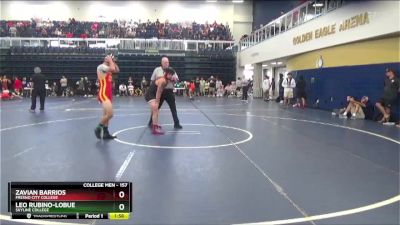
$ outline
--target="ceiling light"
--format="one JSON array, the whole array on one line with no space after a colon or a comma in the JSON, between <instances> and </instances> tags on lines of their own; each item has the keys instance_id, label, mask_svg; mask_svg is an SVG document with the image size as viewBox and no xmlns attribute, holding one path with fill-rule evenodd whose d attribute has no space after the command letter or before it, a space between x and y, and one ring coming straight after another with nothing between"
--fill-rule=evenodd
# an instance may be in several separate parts
<instances>
[{"instance_id":1,"label":"ceiling light","mask_svg":"<svg viewBox=\"0 0 400 225\"><path fill-rule=\"evenodd\" d=\"M232 0L233 3L243 3L245 1L241 0Z\"/></svg>"},{"instance_id":2,"label":"ceiling light","mask_svg":"<svg viewBox=\"0 0 400 225\"><path fill-rule=\"evenodd\" d=\"M277 62L278 65L282 64L282 62Z\"/></svg>"},{"instance_id":3,"label":"ceiling light","mask_svg":"<svg viewBox=\"0 0 400 225\"><path fill-rule=\"evenodd\" d=\"M272 62L271 65L276 65L277 63L276 62Z\"/></svg>"}]
</instances>

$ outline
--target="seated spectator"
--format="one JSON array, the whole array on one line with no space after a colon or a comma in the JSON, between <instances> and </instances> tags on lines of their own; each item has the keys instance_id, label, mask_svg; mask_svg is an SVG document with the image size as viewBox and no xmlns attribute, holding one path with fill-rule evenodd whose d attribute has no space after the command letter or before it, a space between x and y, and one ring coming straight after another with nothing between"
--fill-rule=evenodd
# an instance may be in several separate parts
<instances>
[{"instance_id":1,"label":"seated spectator","mask_svg":"<svg viewBox=\"0 0 400 225\"><path fill-rule=\"evenodd\" d=\"M350 115L350 118L355 119L372 119L372 108L370 104L369 103L368 98L367 96L363 96L360 101L356 101L352 96L347 96L348 106L340 111L339 117L342 118L348 118Z\"/></svg>"},{"instance_id":2,"label":"seated spectator","mask_svg":"<svg viewBox=\"0 0 400 225\"><path fill-rule=\"evenodd\" d=\"M128 94L127 90L127 86L123 83L119 85L119 95L122 96L127 96Z\"/></svg>"},{"instance_id":3,"label":"seated spectator","mask_svg":"<svg viewBox=\"0 0 400 225\"><path fill-rule=\"evenodd\" d=\"M95 22L77 21L73 18L66 21L51 21L49 20L43 21L39 19L30 21L7 21L1 20L0 27L0 32L2 37L47 37L88 38L143 38L174 39L211 40L233 40L228 25L219 24L215 22L211 25L207 24L203 24L191 23L187 24L179 23L169 23L168 20L161 24L158 20L154 22L148 20L146 23L138 22L128 22L124 20L120 21L114 20L114 22Z\"/></svg>"},{"instance_id":4,"label":"seated spectator","mask_svg":"<svg viewBox=\"0 0 400 225\"><path fill-rule=\"evenodd\" d=\"M224 91L224 96L228 96L230 93L231 88L229 83L225 86Z\"/></svg>"},{"instance_id":5,"label":"seated spectator","mask_svg":"<svg viewBox=\"0 0 400 225\"><path fill-rule=\"evenodd\" d=\"M129 81L128 88L129 96L133 96L134 94L134 86L131 81L130 83Z\"/></svg>"}]
</instances>

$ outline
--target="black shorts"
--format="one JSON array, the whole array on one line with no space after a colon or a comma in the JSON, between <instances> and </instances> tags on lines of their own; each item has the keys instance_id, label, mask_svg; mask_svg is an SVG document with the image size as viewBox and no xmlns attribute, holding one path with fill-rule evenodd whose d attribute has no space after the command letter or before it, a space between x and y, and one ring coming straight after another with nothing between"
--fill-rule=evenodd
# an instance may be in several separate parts
<instances>
[{"instance_id":1,"label":"black shorts","mask_svg":"<svg viewBox=\"0 0 400 225\"><path fill-rule=\"evenodd\" d=\"M150 91L147 91L145 95L145 99L147 103L148 102L154 99L156 99L156 95Z\"/></svg>"},{"instance_id":2,"label":"black shorts","mask_svg":"<svg viewBox=\"0 0 400 225\"><path fill-rule=\"evenodd\" d=\"M397 99L392 99L382 98L377 102L379 102L385 107L390 108L395 104L396 100Z\"/></svg>"},{"instance_id":3,"label":"black shorts","mask_svg":"<svg viewBox=\"0 0 400 225\"><path fill-rule=\"evenodd\" d=\"M302 98L306 99L306 93L304 92L297 92L297 98Z\"/></svg>"}]
</instances>

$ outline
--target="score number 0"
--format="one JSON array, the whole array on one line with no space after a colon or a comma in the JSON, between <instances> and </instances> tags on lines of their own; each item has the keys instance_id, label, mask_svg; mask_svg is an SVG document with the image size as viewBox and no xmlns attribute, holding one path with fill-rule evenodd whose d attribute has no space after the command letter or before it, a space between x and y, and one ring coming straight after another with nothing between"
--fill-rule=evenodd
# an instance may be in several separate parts
<instances>
[{"instance_id":1,"label":"score number 0","mask_svg":"<svg viewBox=\"0 0 400 225\"><path fill-rule=\"evenodd\" d=\"M118 195L120 197L118 198L122 198L121 199L125 197L125 195L124 191L120 191ZM123 211L125 207L123 203L119 204L119 210Z\"/></svg>"}]
</instances>

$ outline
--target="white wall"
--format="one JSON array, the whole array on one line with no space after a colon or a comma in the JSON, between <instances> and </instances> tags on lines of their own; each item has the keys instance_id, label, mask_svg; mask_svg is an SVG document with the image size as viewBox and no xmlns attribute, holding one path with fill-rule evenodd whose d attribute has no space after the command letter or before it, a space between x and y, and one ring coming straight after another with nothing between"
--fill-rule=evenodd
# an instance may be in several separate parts
<instances>
[{"instance_id":1,"label":"white wall","mask_svg":"<svg viewBox=\"0 0 400 225\"><path fill-rule=\"evenodd\" d=\"M246 34L250 34L252 30L253 14L253 6L251 1L247 1L242 4L234 4L233 13L233 28L231 31L236 42L238 42L243 35Z\"/></svg>"},{"instance_id":2,"label":"white wall","mask_svg":"<svg viewBox=\"0 0 400 225\"><path fill-rule=\"evenodd\" d=\"M396 1L368 1L352 2L348 1L346 5L329 13L290 30L242 51L238 55L240 65L251 64L278 59L319 49L333 46L357 41L395 33L399 34L400 30L400 17L399 12L400 6L400 2ZM310 31L314 31L319 28L330 25L336 23L336 33L321 38L315 39L296 45L293 44L293 38ZM339 25L345 20L354 16L365 12L369 12L369 24L362 25L345 31L339 32Z\"/></svg>"},{"instance_id":3,"label":"white wall","mask_svg":"<svg viewBox=\"0 0 400 225\"><path fill-rule=\"evenodd\" d=\"M230 28L235 40L238 40L245 33L251 32L252 14L252 4L248 0L243 3L235 4L231 2L209 3L205 1L196 1L114 1L42 1L1 1L1 19L6 20L29 20L34 17L55 20L67 20L70 18L86 21L112 21L115 19L129 19L145 21L149 20L154 21L157 19L164 22L167 18L170 22L194 21L201 23L218 21L218 23L229 24ZM236 28L234 24L239 21L242 24Z\"/></svg>"}]
</instances>

